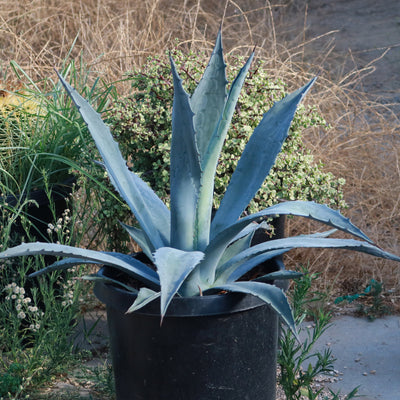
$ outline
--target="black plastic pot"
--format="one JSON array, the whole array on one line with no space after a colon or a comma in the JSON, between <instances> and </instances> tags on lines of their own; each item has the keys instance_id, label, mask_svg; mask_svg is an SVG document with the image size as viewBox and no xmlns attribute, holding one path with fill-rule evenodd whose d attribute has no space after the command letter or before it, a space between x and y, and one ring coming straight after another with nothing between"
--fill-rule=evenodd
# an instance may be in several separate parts
<instances>
[{"instance_id":1,"label":"black plastic pot","mask_svg":"<svg viewBox=\"0 0 400 400\"><path fill-rule=\"evenodd\" d=\"M49 241L50 237L47 231L49 223L55 223L51 206L54 207L56 217L59 218L67 207L67 196L71 194L73 185L76 181L75 177L71 176L70 178L61 183L52 186L50 197L52 204L50 205L49 197L45 190L41 189L31 191L27 197L33 203L29 203L23 210L23 212L31 223L31 227L29 233L32 239L42 241ZM22 237L26 236L26 233L18 217L11 227L11 235L15 240L15 244L19 244ZM8 194L5 198L5 203L12 207L16 207L25 200ZM0 198L0 203L4 201L4 198Z\"/></svg>"},{"instance_id":2,"label":"black plastic pot","mask_svg":"<svg viewBox=\"0 0 400 400\"><path fill-rule=\"evenodd\" d=\"M135 313L124 314L134 300L134 296L126 291L102 282L96 282L94 289L96 296L106 304L117 399L126 400L275 400L277 339L278 335L278 316L269 306L254 296L233 293L209 296L186 298L175 298L169 307L168 312L160 326L159 302L154 301ZM104 267L99 273L110 276L110 268Z\"/></svg>"}]
</instances>

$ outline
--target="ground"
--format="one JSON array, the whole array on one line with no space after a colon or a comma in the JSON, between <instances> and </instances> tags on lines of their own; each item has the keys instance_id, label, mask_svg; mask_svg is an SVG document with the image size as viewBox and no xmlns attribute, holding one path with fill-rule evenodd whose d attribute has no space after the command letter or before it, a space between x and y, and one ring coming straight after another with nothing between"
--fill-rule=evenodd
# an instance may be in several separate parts
<instances>
[{"instance_id":1,"label":"ground","mask_svg":"<svg viewBox=\"0 0 400 400\"><path fill-rule=\"evenodd\" d=\"M313 40L305 48L309 56L316 55L321 51L333 47L333 53L326 62L330 65L330 70L341 70L346 67L350 70L354 63L360 68L370 68L371 73L362 80L363 89L369 93L379 95L386 101L396 102L400 101L400 3L396 0L382 0L378 2L374 0L309 0L305 2L293 0L292 12L286 14L279 28L288 36L293 37L304 31L303 27L305 26L305 39L310 40L322 36L320 40ZM307 3L306 8L302 3Z\"/></svg>"}]
</instances>

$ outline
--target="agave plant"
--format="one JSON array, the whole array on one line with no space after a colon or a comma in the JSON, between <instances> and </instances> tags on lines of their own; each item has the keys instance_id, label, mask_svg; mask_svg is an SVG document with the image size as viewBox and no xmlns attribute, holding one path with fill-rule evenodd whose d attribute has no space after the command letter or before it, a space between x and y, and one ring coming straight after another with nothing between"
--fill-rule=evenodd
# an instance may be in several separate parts
<instances>
[{"instance_id":1,"label":"agave plant","mask_svg":"<svg viewBox=\"0 0 400 400\"><path fill-rule=\"evenodd\" d=\"M103 160L103 164L113 184L133 212L139 226L123 226L154 264L155 269L126 254L90 250L55 244L39 243L26 243L0 253L0 258L40 254L49 254L64 257L50 266L31 275L36 276L52 270L69 268L75 264L90 263L107 265L123 271L143 283L129 311L134 311L160 296L161 318L165 315L169 304L175 296L196 296L227 292L241 292L259 297L271 306L294 332L295 326L289 304L282 290L270 283L272 279L293 278L297 272L287 271L274 272L251 281L237 281L245 274L260 263L297 247L324 247L349 249L400 262L400 258L377 247L364 233L338 212L320 204L302 201L284 202L265 209L252 215L242 216L249 202L253 198L272 167L286 137L297 106L314 83L315 78L277 103L266 113L253 133L232 176L220 206L212 218L214 179L219 156L243 82L254 56L253 52L227 91L227 86L221 36L220 31L209 63L194 93L190 97L185 91L172 59L171 64L174 86L170 178L171 191L169 208L161 201L150 187L136 174L128 168L110 131L96 111L59 75L61 81L86 123ZM294 215L313 219L335 228L323 233L297 236L269 241L250 247L252 236L256 229L264 227L265 219L278 215ZM335 230L341 230L360 239L340 239L327 237Z\"/></svg>"}]
</instances>

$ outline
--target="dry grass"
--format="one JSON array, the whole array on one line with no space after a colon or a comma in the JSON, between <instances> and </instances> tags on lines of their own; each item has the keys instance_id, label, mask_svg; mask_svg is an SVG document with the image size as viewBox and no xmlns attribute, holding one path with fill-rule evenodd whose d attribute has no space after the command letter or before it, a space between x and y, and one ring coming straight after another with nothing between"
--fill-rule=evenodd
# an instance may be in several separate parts
<instances>
[{"instance_id":1,"label":"dry grass","mask_svg":"<svg viewBox=\"0 0 400 400\"><path fill-rule=\"evenodd\" d=\"M292 12L295 2L287 1L288 7L284 7L284 1L272 6L268 0L174 0L66 0L3 0L0 4L0 40L1 68L5 74L9 60L15 60L34 77L54 76L53 67L59 67L66 57L78 57L81 53L95 73L113 82L135 66L141 65L146 56L164 51L177 45L186 49L210 51L217 31L222 20L226 53L237 52L248 54L253 47L257 45L257 55L267 60L273 76L282 77L292 89L319 71L320 78L308 101L317 104L333 128L329 132L311 131L306 133L306 139L314 154L325 162L328 169L347 180L346 197L349 204L348 215L384 248L400 254L400 247L398 241L400 196L399 134L399 122L388 107L375 102L359 91L363 76L371 72L373 63L361 70L349 68L347 63L335 60L335 53L330 41L330 34L304 42L300 12L298 32L287 32L279 23L284 12ZM371 278L381 279L390 287L400 288L399 270L396 264L354 254L325 251L306 253L312 269L324 272L322 285L329 288L350 277L367 282ZM310 50L316 41L321 42L323 51L314 54L311 63ZM330 65L335 65L335 76L330 76L325 67L330 59ZM302 223L289 222L291 230L302 227ZM299 256L293 253L287 261L299 260Z\"/></svg>"}]
</instances>

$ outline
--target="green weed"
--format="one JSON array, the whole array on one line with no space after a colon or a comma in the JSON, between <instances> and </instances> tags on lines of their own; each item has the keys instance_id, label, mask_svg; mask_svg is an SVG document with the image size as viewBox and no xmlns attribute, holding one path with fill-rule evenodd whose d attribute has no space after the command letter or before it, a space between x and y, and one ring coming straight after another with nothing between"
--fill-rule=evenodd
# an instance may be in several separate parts
<instances>
[{"instance_id":1,"label":"green weed","mask_svg":"<svg viewBox=\"0 0 400 400\"><path fill-rule=\"evenodd\" d=\"M371 320L375 319L391 313L392 312L392 308L384 302L384 288L383 283L375 280L376 279L371 279L369 283L361 293L356 293L348 295L340 296L335 299L335 305L347 300L348 303L358 302L358 308L357 312L361 315L366 317Z\"/></svg>"},{"instance_id":2,"label":"green weed","mask_svg":"<svg viewBox=\"0 0 400 400\"><path fill-rule=\"evenodd\" d=\"M306 331L306 337L300 344L289 330L284 331L279 341L280 349L278 356L278 362L281 372L278 380L288 400L299 400L304 398L317 400L325 388L316 388L313 384L318 375L330 375L334 372L333 365L335 360L329 348L321 352L313 352L313 347L317 341L330 326L331 314L323 308L325 295L311 290L312 284L319 274L311 274L303 267L303 276L295 281L289 293L297 327L299 332ZM304 328L304 321L312 319L314 326L310 329ZM347 400L356 397L357 387L346 396ZM331 400L339 399L339 394L331 391Z\"/></svg>"}]
</instances>

